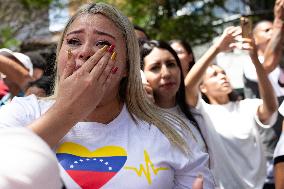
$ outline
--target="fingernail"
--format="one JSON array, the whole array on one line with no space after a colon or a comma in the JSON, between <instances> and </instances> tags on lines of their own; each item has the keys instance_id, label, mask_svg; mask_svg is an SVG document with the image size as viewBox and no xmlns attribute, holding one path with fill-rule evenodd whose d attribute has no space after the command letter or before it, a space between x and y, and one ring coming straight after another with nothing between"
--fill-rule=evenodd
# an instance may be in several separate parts
<instances>
[{"instance_id":1,"label":"fingernail","mask_svg":"<svg viewBox=\"0 0 284 189\"><path fill-rule=\"evenodd\" d=\"M112 44L108 49L107 51L111 53L112 53L115 47L116 46Z\"/></svg>"},{"instance_id":2,"label":"fingernail","mask_svg":"<svg viewBox=\"0 0 284 189\"><path fill-rule=\"evenodd\" d=\"M108 47L108 45L103 45L105 46L101 48L102 51L106 51Z\"/></svg>"},{"instance_id":3,"label":"fingernail","mask_svg":"<svg viewBox=\"0 0 284 189\"><path fill-rule=\"evenodd\" d=\"M67 55L68 61L72 56L72 54L71 49L68 49L68 57Z\"/></svg>"},{"instance_id":4,"label":"fingernail","mask_svg":"<svg viewBox=\"0 0 284 189\"><path fill-rule=\"evenodd\" d=\"M113 52L111 56L111 60L115 60L117 53L115 52Z\"/></svg>"},{"instance_id":5,"label":"fingernail","mask_svg":"<svg viewBox=\"0 0 284 189\"><path fill-rule=\"evenodd\" d=\"M112 67L111 73L114 74L117 72L118 68L119 67L114 67L113 69Z\"/></svg>"}]
</instances>

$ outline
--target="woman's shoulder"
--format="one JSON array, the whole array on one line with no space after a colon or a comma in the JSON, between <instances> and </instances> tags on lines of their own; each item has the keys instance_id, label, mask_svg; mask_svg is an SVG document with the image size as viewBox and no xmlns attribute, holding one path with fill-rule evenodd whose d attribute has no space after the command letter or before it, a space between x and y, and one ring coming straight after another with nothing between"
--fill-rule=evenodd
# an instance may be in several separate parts
<instances>
[{"instance_id":1,"label":"woman's shoulder","mask_svg":"<svg viewBox=\"0 0 284 189\"><path fill-rule=\"evenodd\" d=\"M21 97L15 97L7 104L6 104L0 108L1 112L11 111L16 111L32 109L36 108L38 105L38 101L36 96L34 95L29 95L31 96Z\"/></svg>"},{"instance_id":2,"label":"woman's shoulder","mask_svg":"<svg viewBox=\"0 0 284 189\"><path fill-rule=\"evenodd\" d=\"M235 102L238 103L239 106L243 108L250 108L248 107L252 108L256 108L263 103L263 100L258 98L252 98L254 99L247 98L242 100Z\"/></svg>"},{"instance_id":3,"label":"woman's shoulder","mask_svg":"<svg viewBox=\"0 0 284 189\"><path fill-rule=\"evenodd\" d=\"M25 108L29 108L40 111L41 112L47 109L51 106L54 101L54 100L49 99L45 98L40 98L32 94L32 95L27 96L23 97L14 97L11 102L10 104L11 106L15 106L19 105Z\"/></svg>"},{"instance_id":4,"label":"woman's shoulder","mask_svg":"<svg viewBox=\"0 0 284 189\"><path fill-rule=\"evenodd\" d=\"M0 124L3 125L7 125L8 127L19 126L24 126L32 121L36 119L45 111L50 107L51 103L49 100L40 100L34 95L29 95L31 96L21 97L14 97L11 102L5 105L0 108L0 118L1 116Z\"/></svg>"}]
</instances>

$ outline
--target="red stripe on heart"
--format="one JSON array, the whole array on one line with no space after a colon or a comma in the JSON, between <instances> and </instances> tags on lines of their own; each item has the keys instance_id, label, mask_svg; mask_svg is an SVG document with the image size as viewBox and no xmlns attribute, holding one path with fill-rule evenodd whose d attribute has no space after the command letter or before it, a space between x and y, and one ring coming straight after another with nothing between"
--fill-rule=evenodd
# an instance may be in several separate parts
<instances>
[{"instance_id":1,"label":"red stripe on heart","mask_svg":"<svg viewBox=\"0 0 284 189\"><path fill-rule=\"evenodd\" d=\"M103 172L85 171L79 171L67 170L68 174L71 176L74 181L82 187L82 189L97 189L101 187L113 177L116 173L117 172Z\"/></svg>"}]
</instances>

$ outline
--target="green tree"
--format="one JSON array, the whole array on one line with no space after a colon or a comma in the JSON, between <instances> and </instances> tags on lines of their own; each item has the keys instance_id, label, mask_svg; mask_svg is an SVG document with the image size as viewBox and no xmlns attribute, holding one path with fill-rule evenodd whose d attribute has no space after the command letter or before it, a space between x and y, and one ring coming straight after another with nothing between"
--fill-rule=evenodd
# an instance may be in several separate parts
<instances>
[{"instance_id":1,"label":"green tree","mask_svg":"<svg viewBox=\"0 0 284 189\"><path fill-rule=\"evenodd\" d=\"M241 14L239 9L234 10L229 4L229 8L225 4L229 0L153 0L129 0L125 1L119 0L102 0L105 2L111 3L119 7L131 19L134 24L144 27L151 37L155 39L160 39L167 40L176 38L181 39L185 39L195 45L202 44L211 41L213 37L219 35L223 28L219 29L224 23L221 18L218 17L213 12L217 9L222 10L228 14ZM253 14L257 11L257 14L269 14L271 18L272 11L275 0L239 0L234 3L244 3L252 10ZM178 13L182 10L186 10L183 15ZM221 23L217 25L215 21L219 20L221 19ZM236 19L233 24L238 24L238 19Z\"/></svg>"},{"instance_id":2,"label":"green tree","mask_svg":"<svg viewBox=\"0 0 284 189\"><path fill-rule=\"evenodd\" d=\"M27 38L34 35L34 33L41 28L44 24L48 26L48 9L50 4L54 1L59 2L59 0L1 0L0 7L0 47L12 48L13 49L17 48L21 44L20 40L15 37L19 35L24 32L23 29L27 29L30 31L24 31L27 35Z\"/></svg>"},{"instance_id":3,"label":"green tree","mask_svg":"<svg viewBox=\"0 0 284 189\"><path fill-rule=\"evenodd\" d=\"M218 18L213 14L213 9L217 7L223 7L224 3L224 0L206 1L193 0L189 1L183 0L154 0L156 1L148 0L129 0L127 1L112 1L112 3L116 4L125 14L129 16L133 23L138 25L144 27L151 37L155 39L160 39L167 40L177 38L181 39L185 39L189 41L193 44L199 44L210 41L213 36L217 35L216 30L212 22ZM178 16L177 13L181 9L186 7L187 4L188 9L187 14L182 15Z\"/></svg>"}]
</instances>

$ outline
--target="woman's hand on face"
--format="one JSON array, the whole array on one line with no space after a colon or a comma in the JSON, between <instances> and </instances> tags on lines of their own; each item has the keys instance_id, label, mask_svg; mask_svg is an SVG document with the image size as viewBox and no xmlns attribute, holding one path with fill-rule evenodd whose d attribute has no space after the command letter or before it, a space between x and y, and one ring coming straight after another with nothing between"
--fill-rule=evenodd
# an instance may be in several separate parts
<instances>
[{"instance_id":1,"label":"woman's hand on face","mask_svg":"<svg viewBox=\"0 0 284 189\"><path fill-rule=\"evenodd\" d=\"M62 108L70 114L74 115L79 120L84 118L90 114L96 107L100 102L105 94L105 90L109 87L113 76L118 68L114 66L116 53L111 51L113 51L113 47L105 46L99 50L84 63L79 69L75 70L75 62L74 57L72 53L68 52L68 58L66 66L60 78L57 99L55 104L60 108Z\"/></svg>"},{"instance_id":2,"label":"woman's hand on face","mask_svg":"<svg viewBox=\"0 0 284 189\"><path fill-rule=\"evenodd\" d=\"M238 27L231 26L226 28L221 36L218 40L216 44L219 50L219 51L224 52L222 51L227 51L231 50L236 47L235 42L236 42L236 38L241 34L241 29L242 28Z\"/></svg>"},{"instance_id":3,"label":"woman's hand on face","mask_svg":"<svg viewBox=\"0 0 284 189\"><path fill-rule=\"evenodd\" d=\"M153 103L155 103L155 101L152 87L150 85L148 82L146 84L144 81L143 85L145 92L146 90L147 98Z\"/></svg>"}]
</instances>

